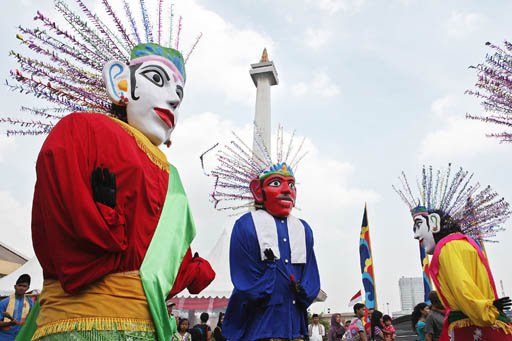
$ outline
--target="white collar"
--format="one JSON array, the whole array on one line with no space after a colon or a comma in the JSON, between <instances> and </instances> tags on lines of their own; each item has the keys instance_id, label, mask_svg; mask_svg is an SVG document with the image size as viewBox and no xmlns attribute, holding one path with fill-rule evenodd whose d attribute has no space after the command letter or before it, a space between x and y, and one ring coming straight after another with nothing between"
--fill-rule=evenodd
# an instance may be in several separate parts
<instances>
[{"instance_id":1,"label":"white collar","mask_svg":"<svg viewBox=\"0 0 512 341\"><path fill-rule=\"evenodd\" d=\"M280 257L280 253L278 245L277 227L274 217L264 210L261 209L251 212L252 218L254 223L260 249L262 262L266 258L264 252L267 249L271 249L278 260ZM306 263L307 254L306 249L305 226L300 220L290 214L288 217L282 219L287 221L288 232L291 254L291 263L296 264L302 264Z\"/></svg>"}]
</instances>

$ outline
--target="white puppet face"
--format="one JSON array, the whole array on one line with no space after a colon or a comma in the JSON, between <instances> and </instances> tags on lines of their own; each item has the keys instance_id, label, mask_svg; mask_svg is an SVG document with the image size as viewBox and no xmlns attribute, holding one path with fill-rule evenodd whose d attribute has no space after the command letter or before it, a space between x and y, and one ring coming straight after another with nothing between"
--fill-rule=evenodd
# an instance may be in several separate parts
<instances>
[{"instance_id":1,"label":"white puppet face","mask_svg":"<svg viewBox=\"0 0 512 341\"><path fill-rule=\"evenodd\" d=\"M183 83L174 75L172 70L164 64L158 61L150 61L132 67L131 70L132 94L131 99L127 104L127 119L129 124L141 131L144 135L150 139L153 144L158 145L168 140L178 120L178 111L183 95Z\"/></svg>"},{"instance_id":2,"label":"white puppet face","mask_svg":"<svg viewBox=\"0 0 512 341\"><path fill-rule=\"evenodd\" d=\"M417 214L413 216L414 223L413 230L415 239L419 240L420 244L425 250L426 253L432 255L434 251L436 243L434 239L433 232L428 222L429 216L425 216L421 214Z\"/></svg>"},{"instance_id":3,"label":"white puppet face","mask_svg":"<svg viewBox=\"0 0 512 341\"><path fill-rule=\"evenodd\" d=\"M155 145L159 145L169 140L171 134L178 120L178 111L183 95L183 82L180 76L175 74L173 70L165 63L158 60L149 60L142 63L129 66L121 62L113 61L106 64L103 74L109 96L116 104L125 104L128 124L139 130Z\"/></svg>"}]
</instances>

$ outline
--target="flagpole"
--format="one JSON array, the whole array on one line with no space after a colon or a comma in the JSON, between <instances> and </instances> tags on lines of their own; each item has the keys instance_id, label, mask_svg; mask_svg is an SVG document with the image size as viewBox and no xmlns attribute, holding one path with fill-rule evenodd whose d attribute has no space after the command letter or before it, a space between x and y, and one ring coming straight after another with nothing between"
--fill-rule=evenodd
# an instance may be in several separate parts
<instances>
[{"instance_id":1,"label":"flagpole","mask_svg":"<svg viewBox=\"0 0 512 341\"><path fill-rule=\"evenodd\" d=\"M365 304L368 309L377 309L377 299L374 272L374 268L371 245L370 235L366 202L365 204L363 218L361 227L359 248L361 269L363 286L365 291Z\"/></svg>"}]
</instances>

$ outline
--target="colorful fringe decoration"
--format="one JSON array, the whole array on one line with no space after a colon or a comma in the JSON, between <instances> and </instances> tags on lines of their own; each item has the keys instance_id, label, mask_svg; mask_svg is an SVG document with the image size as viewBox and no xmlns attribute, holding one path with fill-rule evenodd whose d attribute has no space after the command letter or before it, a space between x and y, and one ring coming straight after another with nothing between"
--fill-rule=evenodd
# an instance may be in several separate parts
<instances>
[{"instance_id":1,"label":"colorful fringe decoration","mask_svg":"<svg viewBox=\"0 0 512 341\"><path fill-rule=\"evenodd\" d=\"M144 0L131 0L137 4L131 7L128 0L122 0L122 8L117 8L108 0L101 0L108 22L100 19L98 15L91 11L84 0L74 0L76 9L71 7L68 0L54 0L55 15L64 19L65 23L61 25L55 20L38 10L33 20L40 26L33 28L19 26L19 32L16 36L23 46L36 53L37 57L29 57L19 52L11 51L10 55L15 59L18 65L16 69L10 72L10 78L14 81L5 81L10 90L34 96L52 103L52 107L34 108L21 108L25 114L36 115L38 119L28 119L25 115L18 117L11 117L1 114L0 123L4 123L14 128L7 130L7 135L35 135L48 134L59 119L64 115L75 111L112 113L112 104L107 95L102 78L102 70L105 63L113 59L128 62L133 47L141 43L161 43L163 28L169 26L172 35L173 15L172 4L168 5L166 0L157 0L156 11L149 11ZM187 61L203 34L200 34L186 55ZM171 9L170 16L163 12L163 7ZM182 20L180 16L178 36L181 32ZM158 13L154 21L149 13ZM152 23L156 23L157 31L153 32ZM137 8L140 13L134 13L131 8ZM179 46L179 37L175 41Z\"/></svg>"},{"instance_id":2,"label":"colorful fringe decoration","mask_svg":"<svg viewBox=\"0 0 512 341\"><path fill-rule=\"evenodd\" d=\"M38 327L31 340L36 340L46 336L60 333L64 333L76 331L90 331L94 330L99 331L135 331L154 332L155 330L152 320L117 318L113 318L102 317L100 318L78 318L60 321Z\"/></svg>"},{"instance_id":3,"label":"colorful fringe decoration","mask_svg":"<svg viewBox=\"0 0 512 341\"><path fill-rule=\"evenodd\" d=\"M466 114L467 118L508 127L512 127L512 43L505 41L503 48L488 42L485 44L492 49L492 53L487 54L484 62L470 68L476 70L477 77L476 90L467 90L466 93L481 99L481 103L484 109L490 115L476 115ZM497 138L504 142L512 142L512 132L503 132L499 133L488 134L489 137Z\"/></svg>"},{"instance_id":4,"label":"colorful fringe decoration","mask_svg":"<svg viewBox=\"0 0 512 341\"><path fill-rule=\"evenodd\" d=\"M255 127L254 150L237 135L233 132L234 139L220 149L216 154L217 166L210 172L205 171L205 156L218 147L219 142L203 153L200 157L203 170L207 176L215 178L213 191L210 195L216 209L221 210L237 210L254 206L254 200L249 187L250 182L275 165L286 164L289 168L296 170L299 163L308 152L301 152L305 139L304 137L297 147L295 143L295 131L291 136L285 148L283 127L279 126L277 134L277 148L276 153L277 157L275 163L265 144L259 128Z\"/></svg>"},{"instance_id":5,"label":"colorful fringe decoration","mask_svg":"<svg viewBox=\"0 0 512 341\"><path fill-rule=\"evenodd\" d=\"M482 189L479 183L472 182L473 174L461 168L452 175L451 163L447 169L434 172L431 166L423 166L421 178L417 180L418 196L414 195L404 172L399 179L402 185L402 189L393 188L412 212L416 207L423 206L429 212L436 210L448 215L461 227L463 233L473 238L492 242L491 238L495 237L497 232L504 230L501 226L511 214L508 203L502 198L489 186Z\"/></svg>"}]
</instances>

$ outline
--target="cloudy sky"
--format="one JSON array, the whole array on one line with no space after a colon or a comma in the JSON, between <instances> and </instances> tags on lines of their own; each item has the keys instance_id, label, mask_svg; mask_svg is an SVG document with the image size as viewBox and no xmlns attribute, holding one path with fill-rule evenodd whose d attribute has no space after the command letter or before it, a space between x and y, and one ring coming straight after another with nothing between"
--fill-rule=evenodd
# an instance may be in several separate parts
<instances>
[{"instance_id":1,"label":"cloudy sky","mask_svg":"<svg viewBox=\"0 0 512 341\"><path fill-rule=\"evenodd\" d=\"M208 255L223 231L232 226L235 217L213 210L208 198L212 183L201 172L199 154L234 130L249 138L254 113L255 89L248 73L249 65L259 60L264 46L278 69L280 84L272 88L272 125L275 129L279 123L307 138L308 157L301 164L298 174L298 216L307 220L314 229L316 250L323 288L329 295L327 303L315 305L314 310L348 311L347 301L361 286L358 252L359 232L364 204L368 206L379 305L383 311L400 309L398 281L401 276L416 277L421 275L417 242L412 239L412 223L406 208L391 188L402 169L413 178L425 162L440 168L450 162L474 172L483 185L490 184L508 200L512 200L512 183L508 181L512 168L512 147L487 138L485 134L496 128L465 119L465 113L481 113L478 100L463 94L475 81L475 73L467 67L481 62L488 51L484 44L487 40L500 44L512 30L509 14L512 4L503 2L394 0L386 1L354 0L273 0L249 1L177 0L175 9L185 18L181 46L188 48L200 31L204 36L187 65L187 85L179 123L174 135L172 148L166 151L170 160L179 169L193 209L198 231L194 246L202 255ZM1 134L0 143L0 240L29 256L33 255L30 239L30 213L35 177L34 163L44 137L8 138ZM51 1L20 0L0 2L0 28L3 33L0 74L5 78L15 65L8 55L8 50L24 51L15 38L17 24L29 25L37 9L53 14ZM488 245L487 250L496 281L502 280L507 294L512 294L512 274L509 267L512 228L498 236L500 243ZM10 92L1 86L2 115L18 113L20 105L35 103L30 97Z\"/></svg>"}]
</instances>

